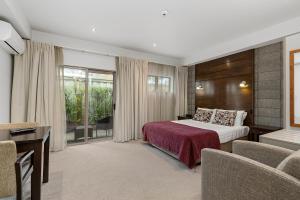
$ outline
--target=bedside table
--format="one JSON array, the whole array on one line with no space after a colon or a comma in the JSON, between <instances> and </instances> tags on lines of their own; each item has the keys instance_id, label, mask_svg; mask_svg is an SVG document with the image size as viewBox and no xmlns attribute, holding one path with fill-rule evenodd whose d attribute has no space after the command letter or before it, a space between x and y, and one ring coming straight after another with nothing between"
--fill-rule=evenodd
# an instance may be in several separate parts
<instances>
[{"instance_id":1,"label":"bedside table","mask_svg":"<svg viewBox=\"0 0 300 200\"><path fill-rule=\"evenodd\" d=\"M192 115L188 114L181 116L177 116L178 121L179 120L191 119L194 117Z\"/></svg>"},{"instance_id":2,"label":"bedside table","mask_svg":"<svg viewBox=\"0 0 300 200\"><path fill-rule=\"evenodd\" d=\"M259 142L259 136L272 132L277 131L283 129L279 127L266 126L260 125L254 125L250 127L249 139L250 141L254 141Z\"/></svg>"}]
</instances>

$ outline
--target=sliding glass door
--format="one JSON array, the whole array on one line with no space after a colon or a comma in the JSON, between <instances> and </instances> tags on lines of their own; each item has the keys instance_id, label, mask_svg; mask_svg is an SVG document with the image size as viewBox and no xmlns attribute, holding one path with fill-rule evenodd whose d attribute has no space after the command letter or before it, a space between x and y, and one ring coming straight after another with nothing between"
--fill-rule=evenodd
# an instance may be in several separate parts
<instances>
[{"instance_id":1,"label":"sliding glass door","mask_svg":"<svg viewBox=\"0 0 300 200\"><path fill-rule=\"evenodd\" d=\"M86 71L81 69L71 68L64 68L64 83L65 101L67 132L66 139L67 137L67 143L81 142L85 140L85 133L84 135L85 129L85 109L86 107L85 103L86 85Z\"/></svg>"},{"instance_id":2,"label":"sliding glass door","mask_svg":"<svg viewBox=\"0 0 300 200\"><path fill-rule=\"evenodd\" d=\"M94 139L106 137L112 137L113 115L113 74L109 73L100 73L96 71L89 71L88 76L88 103L89 101L88 108L88 113L89 135L88 139ZM93 130L93 134L91 133Z\"/></svg>"},{"instance_id":3,"label":"sliding glass door","mask_svg":"<svg viewBox=\"0 0 300 200\"><path fill-rule=\"evenodd\" d=\"M113 72L108 72L71 67L67 66L64 70L65 98L66 107L67 131L66 135L68 144L80 143L98 139L112 137L113 115Z\"/></svg>"}]
</instances>

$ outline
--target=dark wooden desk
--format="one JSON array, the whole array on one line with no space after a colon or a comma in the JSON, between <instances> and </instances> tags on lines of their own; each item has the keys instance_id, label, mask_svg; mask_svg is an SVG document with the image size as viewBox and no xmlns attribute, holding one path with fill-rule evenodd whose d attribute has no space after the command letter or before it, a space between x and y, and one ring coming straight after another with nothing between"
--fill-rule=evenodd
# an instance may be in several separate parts
<instances>
[{"instance_id":1,"label":"dark wooden desk","mask_svg":"<svg viewBox=\"0 0 300 200\"><path fill-rule=\"evenodd\" d=\"M1 130L1 140L14 140L16 144L18 153L26 152L32 150L34 150L33 172L32 176L31 187L31 200L41 200L41 186L42 182L47 184L49 176L49 155L50 133L50 127L37 127L35 133L30 133L20 134L12 136L10 133L10 130ZM42 173L42 165L43 167L43 176ZM44 149L44 154L43 152ZM43 159L43 164L42 162Z\"/></svg>"}]
</instances>

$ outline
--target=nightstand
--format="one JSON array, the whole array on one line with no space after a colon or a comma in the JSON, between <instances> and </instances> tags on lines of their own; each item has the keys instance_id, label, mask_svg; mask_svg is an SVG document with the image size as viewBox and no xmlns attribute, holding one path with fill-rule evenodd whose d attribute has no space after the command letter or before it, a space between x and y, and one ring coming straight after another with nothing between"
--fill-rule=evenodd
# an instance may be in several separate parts
<instances>
[{"instance_id":1,"label":"nightstand","mask_svg":"<svg viewBox=\"0 0 300 200\"><path fill-rule=\"evenodd\" d=\"M250 141L254 141L259 142L259 137L262 135L272 132L277 131L283 129L279 127L266 126L260 125L254 125L250 127L249 139Z\"/></svg>"},{"instance_id":2,"label":"nightstand","mask_svg":"<svg viewBox=\"0 0 300 200\"><path fill-rule=\"evenodd\" d=\"M189 114L188 114L181 116L177 116L177 118L178 120L191 119L193 118L193 116Z\"/></svg>"}]
</instances>

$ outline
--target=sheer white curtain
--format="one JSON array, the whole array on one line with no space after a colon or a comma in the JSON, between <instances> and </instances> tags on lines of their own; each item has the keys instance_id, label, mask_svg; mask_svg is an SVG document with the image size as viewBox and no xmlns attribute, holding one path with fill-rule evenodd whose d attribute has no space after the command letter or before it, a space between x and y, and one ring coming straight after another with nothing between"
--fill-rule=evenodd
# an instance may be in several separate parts
<instances>
[{"instance_id":1,"label":"sheer white curtain","mask_svg":"<svg viewBox=\"0 0 300 200\"><path fill-rule=\"evenodd\" d=\"M65 104L64 83L64 65L63 48L59 47L55 47L55 69L56 75L55 86L54 107L53 121L52 132L57 134L52 134L51 137L52 143L50 144L51 149L55 151L64 149L66 146L66 115Z\"/></svg>"},{"instance_id":2,"label":"sheer white curtain","mask_svg":"<svg viewBox=\"0 0 300 200\"><path fill-rule=\"evenodd\" d=\"M175 92L174 88L175 76L175 67L173 66L159 64L153 63L149 63L149 70L148 93L148 122L152 121L173 120L175 117ZM154 84L151 84L151 77L153 78Z\"/></svg>"},{"instance_id":3,"label":"sheer white curtain","mask_svg":"<svg viewBox=\"0 0 300 200\"><path fill-rule=\"evenodd\" d=\"M148 66L148 62L143 60L137 60L129 58L123 57L119 57L117 60L116 85L116 107L114 121L114 141L119 142L124 142L141 138L142 129L143 125L147 122L147 88Z\"/></svg>"},{"instance_id":4,"label":"sheer white curtain","mask_svg":"<svg viewBox=\"0 0 300 200\"><path fill-rule=\"evenodd\" d=\"M176 96L176 108L175 112L176 116L184 115L187 114L188 109L187 98L187 91L188 73L188 68L186 67L176 67L176 76L175 80Z\"/></svg>"},{"instance_id":5,"label":"sheer white curtain","mask_svg":"<svg viewBox=\"0 0 300 200\"><path fill-rule=\"evenodd\" d=\"M23 55L16 55L14 61L14 70L12 91L11 114L11 122L37 122L41 125L46 125L52 127L50 142L51 148L52 151L62 150L65 146L65 109L63 87L61 76L62 76L59 64L63 63L63 59L62 50L51 45L29 41L26 41L26 50Z\"/></svg>"}]
</instances>

